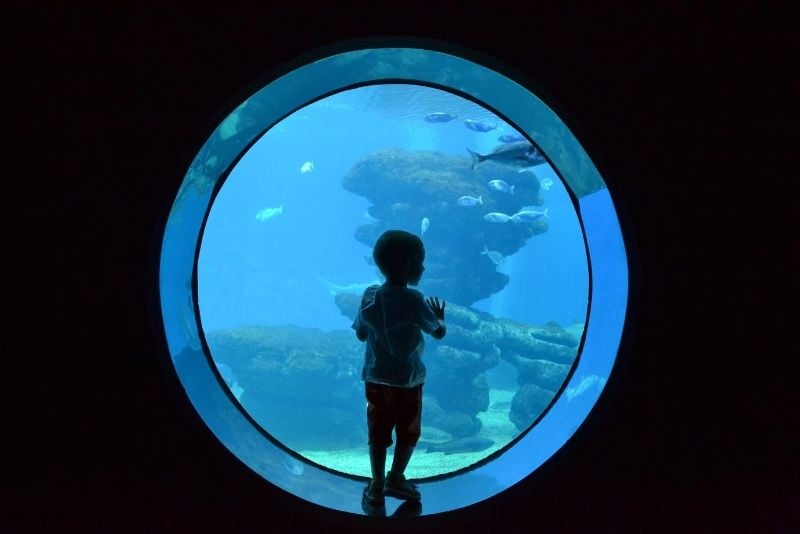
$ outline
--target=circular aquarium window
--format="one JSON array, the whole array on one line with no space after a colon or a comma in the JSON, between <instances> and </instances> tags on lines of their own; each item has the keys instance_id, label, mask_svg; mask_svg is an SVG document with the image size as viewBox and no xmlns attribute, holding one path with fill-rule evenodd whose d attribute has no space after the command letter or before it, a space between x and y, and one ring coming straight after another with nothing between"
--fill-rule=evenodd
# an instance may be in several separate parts
<instances>
[{"instance_id":1,"label":"circular aquarium window","mask_svg":"<svg viewBox=\"0 0 800 534\"><path fill-rule=\"evenodd\" d=\"M405 475L419 485L426 514L452 510L486 499L528 476L568 440L593 407L612 368L623 327L627 297L627 267L620 229L608 190L584 150L556 114L534 94L506 76L454 53L414 48L365 48L326 55L271 80L231 113L204 144L187 173L167 222L162 251L160 286L165 332L179 377L197 411L220 440L247 465L273 484L308 501L337 510L361 513L361 491L370 474L362 366L365 348L351 328L365 287L384 282L372 259L372 247L383 230L400 229L420 235L426 249L425 270L417 290L447 300L445 339L426 338L422 433Z\"/></svg>"}]
</instances>

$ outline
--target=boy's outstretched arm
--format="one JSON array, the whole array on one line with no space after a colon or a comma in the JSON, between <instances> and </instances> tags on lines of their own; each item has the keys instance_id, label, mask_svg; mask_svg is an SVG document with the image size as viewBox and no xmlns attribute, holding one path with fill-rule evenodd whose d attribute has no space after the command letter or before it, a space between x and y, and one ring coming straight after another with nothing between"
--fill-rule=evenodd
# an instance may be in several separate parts
<instances>
[{"instance_id":1,"label":"boy's outstretched arm","mask_svg":"<svg viewBox=\"0 0 800 534\"><path fill-rule=\"evenodd\" d=\"M430 297L426 300L428 304L434 312L434 314L441 324L439 328L431 333L431 336L437 339L442 339L446 333L446 326L444 326L446 301L442 300L441 303L437 297Z\"/></svg>"}]
</instances>

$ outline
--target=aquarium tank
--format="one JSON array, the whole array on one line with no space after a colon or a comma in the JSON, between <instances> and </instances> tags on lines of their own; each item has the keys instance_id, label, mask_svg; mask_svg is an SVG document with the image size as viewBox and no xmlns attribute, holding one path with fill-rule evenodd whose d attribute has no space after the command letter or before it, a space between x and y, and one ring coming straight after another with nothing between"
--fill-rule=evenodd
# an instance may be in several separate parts
<instances>
[{"instance_id":1,"label":"aquarium tank","mask_svg":"<svg viewBox=\"0 0 800 534\"><path fill-rule=\"evenodd\" d=\"M352 512L352 485L370 477L363 371L365 346L351 329L365 288L385 282L371 255L376 239L387 229L401 229L418 235L425 246L425 270L416 290L446 301L447 335L440 341L426 335L421 436L405 474L420 484L442 483L442 496L431 511L452 509L494 494L528 474L573 433L601 392L611 368L622 324L627 287L622 243L606 187L579 146L553 117L526 128L488 99L477 98L464 81L458 85L429 79L477 68L466 60L426 50L379 49L371 59L363 50L336 57L333 65L366 71L366 80L308 89L308 95L256 94L229 114L195 158L175 201L165 236L161 278L165 328L176 368L193 403L213 431L234 453L271 482L316 503ZM357 66L418 70L426 63L435 76L416 75L400 81ZM611 337L587 338L590 319L610 327ZM481 487L462 499L444 490L460 476L458 487ZM592 310L598 288L615 304L603 312ZM538 427L541 433L524 461L514 457ZM479 69L474 82L477 88L491 75Z\"/></svg>"}]
</instances>

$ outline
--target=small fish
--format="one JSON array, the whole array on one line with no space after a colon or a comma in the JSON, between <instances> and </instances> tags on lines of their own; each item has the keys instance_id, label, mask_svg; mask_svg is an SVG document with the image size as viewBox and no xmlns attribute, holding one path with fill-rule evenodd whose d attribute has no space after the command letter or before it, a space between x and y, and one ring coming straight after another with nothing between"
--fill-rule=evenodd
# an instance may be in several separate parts
<instances>
[{"instance_id":1,"label":"small fish","mask_svg":"<svg viewBox=\"0 0 800 534\"><path fill-rule=\"evenodd\" d=\"M282 213L283 211L283 205L278 206L280 207L274 208L265 208L261 210L256 214L255 218L260 221L264 221L272 218Z\"/></svg>"},{"instance_id":2,"label":"small fish","mask_svg":"<svg viewBox=\"0 0 800 534\"><path fill-rule=\"evenodd\" d=\"M469 196L463 196L458 199L457 203L462 206L473 206L479 204L483 206L482 195L477 198Z\"/></svg>"},{"instance_id":3,"label":"small fish","mask_svg":"<svg viewBox=\"0 0 800 534\"><path fill-rule=\"evenodd\" d=\"M494 148L489 154L483 155L466 148L472 158L472 163L471 168L474 169L476 165L484 161L492 161L498 164L521 172L526 169L533 166L545 163L546 161L539 151L530 143L526 141L524 142L501 144Z\"/></svg>"},{"instance_id":4,"label":"small fish","mask_svg":"<svg viewBox=\"0 0 800 534\"><path fill-rule=\"evenodd\" d=\"M433 123L437 123L448 122L457 118L457 116L444 112L435 112L424 117L425 121Z\"/></svg>"},{"instance_id":5,"label":"small fish","mask_svg":"<svg viewBox=\"0 0 800 534\"><path fill-rule=\"evenodd\" d=\"M492 262L496 265L501 265L505 259L503 255L496 251L490 251L484 244L484 251L480 253L487 255Z\"/></svg>"},{"instance_id":6,"label":"small fish","mask_svg":"<svg viewBox=\"0 0 800 534\"><path fill-rule=\"evenodd\" d=\"M526 138L524 136L517 134L506 134L498 137L498 141L502 143L511 143L523 141L526 141Z\"/></svg>"},{"instance_id":7,"label":"small fish","mask_svg":"<svg viewBox=\"0 0 800 534\"><path fill-rule=\"evenodd\" d=\"M316 275L317 279L325 286L328 291L329 295L334 296L345 293L362 294L366 288L375 285L380 285L382 282L376 279L370 282L362 283L352 283L344 285L336 284L319 275Z\"/></svg>"},{"instance_id":8,"label":"small fish","mask_svg":"<svg viewBox=\"0 0 800 534\"><path fill-rule=\"evenodd\" d=\"M430 223L429 219L426 217L424 217L421 222L421 237L426 232L429 227Z\"/></svg>"},{"instance_id":9,"label":"small fish","mask_svg":"<svg viewBox=\"0 0 800 534\"><path fill-rule=\"evenodd\" d=\"M546 178L542 180L540 184L542 189L546 191L550 189L554 183L552 179L548 178Z\"/></svg>"},{"instance_id":10,"label":"small fish","mask_svg":"<svg viewBox=\"0 0 800 534\"><path fill-rule=\"evenodd\" d=\"M516 223L520 223L531 222L535 221L542 217L548 217L548 208L545 208L544 212L533 210L525 210L518 212L511 216L511 220Z\"/></svg>"},{"instance_id":11,"label":"small fish","mask_svg":"<svg viewBox=\"0 0 800 534\"><path fill-rule=\"evenodd\" d=\"M490 126L484 123L470 119L464 120L464 125L469 129L478 132L487 132L496 129L497 126Z\"/></svg>"},{"instance_id":12,"label":"small fish","mask_svg":"<svg viewBox=\"0 0 800 534\"><path fill-rule=\"evenodd\" d=\"M300 168L300 172L303 173L307 173L313 171L314 167L314 165L313 161L305 161Z\"/></svg>"},{"instance_id":13,"label":"small fish","mask_svg":"<svg viewBox=\"0 0 800 534\"><path fill-rule=\"evenodd\" d=\"M501 213L497 212L493 212L487 214L483 217L486 221L494 223L505 223L513 219L512 217L506 214Z\"/></svg>"},{"instance_id":14,"label":"small fish","mask_svg":"<svg viewBox=\"0 0 800 534\"><path fill-rule=\"evenodd\" d=\"M488 184L492 189L513 195L514 193L514 185L509 186L509 184L502 180L491 180Z\"/></svg>"}]
</instances>

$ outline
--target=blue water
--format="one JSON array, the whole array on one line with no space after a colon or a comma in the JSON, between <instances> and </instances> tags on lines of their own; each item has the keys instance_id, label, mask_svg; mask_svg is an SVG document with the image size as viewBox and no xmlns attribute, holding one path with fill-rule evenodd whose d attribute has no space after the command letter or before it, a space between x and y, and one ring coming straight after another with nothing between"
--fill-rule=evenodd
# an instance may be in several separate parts
<instances>
[{"instance_id":1,"label":"blue water","mask_svg":"<svg viewBox=\"0 0 800 534\"><path fill-rule=\"evenodd\" d=\"M435 150L469 159L466 148L485 154L497 145L500 135L516 133L514 129L488 110L472 102L442 91L411 85L379 85L343 92L301 109L269 130L240 160L221 189L213 205L202 240L198 269L198 296L203 327L207 331L250 325L293 325L327 330L348 329L351 323L335 305L327 281L340 286L359 287L381 278L375 267L364 260L372 251L353 237L355 228L372 220L367 213L369 201L342 188L342 177L361 159L389 146L412 150ZM584 321L588 284L585 249L578 219L567 193L549 164L532 169L540 181L550 177L555 184L542 194L549 216L549 231L530 239L520 251L509 257L497 268L512 278L504 290L474 304L474 308L530 324L542 324L553 320L565 326ZM422 118L433 112L449 112L459 119L444 123L428 123ZM462 121L468 118L498 127L490 132L476 132L465 127ZM264 209L283 207L281 212L263 221L255 216ZM313 171L300 172L305 162L313 162Z\"/></svg>"},{"instance_id":2,"label":"blue water","mask_svg":"<svg viewBox=\"0 0 800 534\"><path fill-rule=\"evenodd\" d=\"M337 293L361 295L364 287L383 280L370 260L372 249L355 238L356 229L375 220L368 212L370 201L342 187L343 179L359 162L388 147L411 152L434 151L471 161L467 149L486 155L499 145L499 136L519 133L487 109L450 93L414 85L377 85L343 92L298 110L266 132L236 164L214 200L202 238L198 263L198 298L200 317L212 354L238 401L268 433L295 451L313 450L361 447L349 465L328 465L355 475L368 473L363 411L363 384L359 379L363 349L350 328L352 319L343 315L333 300ZM456 303L525 325L543 325L555 320L579 339L587 310L588 268L582 230L572 202L558 176L547 163L512 177L554 184L540 191L543 204L531 208L548 212L547 231L533 237L495 268L511 278L505 288L480 301ZM497 322L484 331L473 325L462 347L451 334L440 343L429 341L425 357L429 369L423 413L423 435L436 439L446 428L451 437L480 435L494 440L495 450L519 433L510 424L510 399L519 387L514 361L518 354L531 360L552 359L549 351L527 353L512 341L497 338ZM478 413L498 418L511 430L459 426L465 417L474 423ZM469 465L478 459L473 453L460 463L437 464L415 473L426 476ZM491 361L491 351L502 353L490 369L463 363L474 359L477 350L482 361ZM459 117L449 122L426 122L423 117L440 111ZM560 384L542 380L540 394L552 399ZM479 133L464 126L467 118L496 128ZM528 389L525 402L538 406L530 422L546 403ZM468 280L472 268L460 267L459 280ZM449 358L460 361L460 376L452 372ZM476 251L474 255L485 264L491 260ZM487 409L490 398L504 400ZM480 229L464 226L465 236ZM287 328L241 329L246 326ZM476 239L465 239L471 251ZM432 218L430 233L439 222ZM405 230L420 232L416 225Z\"/></svg>"}]
</instances>

